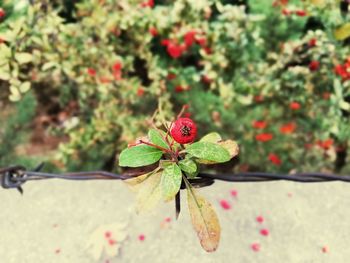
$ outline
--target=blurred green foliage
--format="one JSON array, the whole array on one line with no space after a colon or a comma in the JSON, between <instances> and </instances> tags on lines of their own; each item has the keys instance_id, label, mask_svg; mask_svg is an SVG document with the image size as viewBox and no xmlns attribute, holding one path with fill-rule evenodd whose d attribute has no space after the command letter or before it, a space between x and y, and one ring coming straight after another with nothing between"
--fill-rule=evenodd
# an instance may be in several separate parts
<instances>
[{"instance_id":1,"label":"blurred green foliage","mask_svg":"<svg viewBox=\"0 0 350 263\"><path fill-rule=\"evenodd\" d=\"M344 1L322 0L296 1L231 1L203 0L153 1L121 0L45 1L5 1L1 4L6 12L0 23L0 80L2 88L8 92L6 99L18 103L25 102L28 91L33 93L40 109L55 108L47 113L59 115L58 120L49 128L58 136L69 138L57 148L56 158L64 169L113 169L119 152L128 143L143 135L155 110L162 107L165 119L172 119L184 104L189 104L192 118L198 122L200 135L217 130L226 137L237 140L241 147L239 162L235 169L269 171L339 171L349 163L348 149L350 138L349 120L350 108L350 81L341 78L334 70L336 66L346 63L350 49L344 31L337 31L350 21L350 12L344 9ZM72 103L77 105L73 113L68 112ZM156 117L156 125L162 118ZM6 121L11 125L11 117Z\"/></svg>"}]
</instances>

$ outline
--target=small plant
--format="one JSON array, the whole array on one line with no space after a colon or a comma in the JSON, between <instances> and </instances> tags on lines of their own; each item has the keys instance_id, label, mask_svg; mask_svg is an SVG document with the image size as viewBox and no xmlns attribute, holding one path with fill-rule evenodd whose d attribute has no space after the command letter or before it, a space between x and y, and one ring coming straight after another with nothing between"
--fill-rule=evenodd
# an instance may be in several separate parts
<instances>
[{"instance_id":1,"label":"small plant","mask_svg":"<svg viewBox=\"0 0 350 263\"><path fill-rule=\"evenodd\" d=\"M152 171L130 179L125 181L130 185L138 192L137 198L138 200L137 210L147 210L153 207L161 200L170 201L174 199L179 193L183 183L187 191L187 195L188 205L193 225L202 246L208 252L212 252L216 250L218 246L220 238L220 226L218 218L211 204L199 194L195 190L190 181L198 176L200 164L214 164L227 162L237 155L239 150L237 143L232 140L223 140L217 132L209 133L198 141L194 142L197 132L197 127L193 120L189 118L182 118L180 113L176 120L170 123L164 122L165 131L155 127L148 132L148 136L138 140L135 144L129 145L129 147L121 152L119 159L119 165L123 167L141 167L151 165L158 162L158 166Z\"/></svg>"}]
</instances>

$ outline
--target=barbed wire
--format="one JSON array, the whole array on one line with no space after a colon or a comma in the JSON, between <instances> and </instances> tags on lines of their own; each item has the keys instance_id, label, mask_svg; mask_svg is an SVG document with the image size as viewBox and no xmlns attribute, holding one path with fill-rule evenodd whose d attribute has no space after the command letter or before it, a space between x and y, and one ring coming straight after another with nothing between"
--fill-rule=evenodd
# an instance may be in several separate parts
<instances>
[{"instance_id":1,"label":"barbed wire","mask_svg":"<svg viewBox=\"0 0 350 263\"><path fill-rule=\"evenodd\" d=\"M48 173L39 171L43 168L43 164L41 164L33 170L27 170L24 166L18 165L0 169L1 186L5 189L16 189L23 193L22 185L29 181L43 180L48 179L80 180L125 180L137 177L141 173L135 174L128 173L126 174L119 174L103 171L70 172L68 173ZM316 183L336 181L346 182L350 182L350 175L339 175L323 173L307 173L285 174L279 174L256 172L242 172L231 174L221 173L199 173L195 179L189 179L190 183L195 187L205 187L213 184L217 180L229 182L241 182L245 183L250 182L261 182L280 181L280 180L304 183ZM182 185L181 189L185 189L185 185Z\"/></svg>"}]
</instances>

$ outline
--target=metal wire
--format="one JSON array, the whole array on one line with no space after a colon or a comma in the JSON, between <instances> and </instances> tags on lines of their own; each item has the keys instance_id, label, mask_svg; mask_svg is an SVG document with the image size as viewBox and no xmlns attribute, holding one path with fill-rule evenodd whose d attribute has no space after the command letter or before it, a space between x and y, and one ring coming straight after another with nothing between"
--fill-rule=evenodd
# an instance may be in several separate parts
<instances>
[{"instance_id":1,"label":"metal wire","mask_svg":"<svg viewBox=\"0 0 350 263\"><path fill-rule=\"evenodd\" d=\"M119 174L103 171L75 172L58 174L54 173L39 172L43 168L43 164L40 165L31 171L20 165L3 168L0 169L1 186L5 189L17 188L23 194L22 185L28 181L51 179L80 180L127 180L141 174ZM346 182L350 182L350 175L340 175L321 173L309 173L287 174L279 174L255 172L244 172L242 173L229 174L213 173L199 173L195 179L191 179L189 180L194 187L205 187L213 184L215 180L219 180L229 182L266 182L283 180L304 183L315 183L337 181ZM186 187L182 186L183 190Z\"/></svg>"}]
</instances>

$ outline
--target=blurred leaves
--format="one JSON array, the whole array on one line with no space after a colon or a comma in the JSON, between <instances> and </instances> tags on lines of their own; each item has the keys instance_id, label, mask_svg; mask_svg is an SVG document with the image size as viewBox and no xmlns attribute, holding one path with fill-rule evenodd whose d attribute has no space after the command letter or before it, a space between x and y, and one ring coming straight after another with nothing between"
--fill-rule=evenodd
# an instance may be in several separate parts
<instances>
[{"instance_id":1,"label":"blurred leaves","mask_svg":"<svg viewBox=\"0 0 350 263\"><path fill-rule=\"evenodd\" d=\"M68 169L112 168L116 162L115 158L124 146L145 133L151 116L161 103L164 109L162 118L170 119L177 114L183 104L190 104L189 111L200 127L199 136L211 131L218 131L225 138L237 138L241 148L240 161L244 168L290 172L297 165L299 169L332 169L334 164L317 146L317 141L332 137L338 145L350 144L344 128L348 123L350 84L337 75L335 67L347 60L349 52L347 43L349 18L348 13L339 9L339 1L290 1L282 6L266 0L238 6L226 1L203 1L199 4L192 0L158 3L152 8L143 8L131 0L115 1L84 1L58 6L49 1L4 1L6 15L0 23L0 84L4 95L12 102L20 102L32 89L42 109L46 110L45 100L49 100L48 105L55 105L57 123L48 130L68 139L59 146L56 158ZM167 39L173 41L181 48L180 56L174 60L162 42ZM78 110L63 120L57 117L72 100L79 105ZM298 128L289 135L281 133L280 127L294 121ZM270 133L274 136L270 142L262 143L254 139L258 133ZM151 141L160 146L165 146L164 139L152 130L149 135ZM268 160L270 152L280 156L283 161L279 166ZM255 129L251 124L257 120L270 123L264 130ZM231 141L228 149L231 155L235 155L238 149ZM292 110L288 105L294 101L300 104L300 110ZM342 95L334 85L334 79L338 79ZM318 66L314 71L308 67L313 60ZM159 117L155 122L159 127L162 121Z\"/></svg>"}]
</instances>

